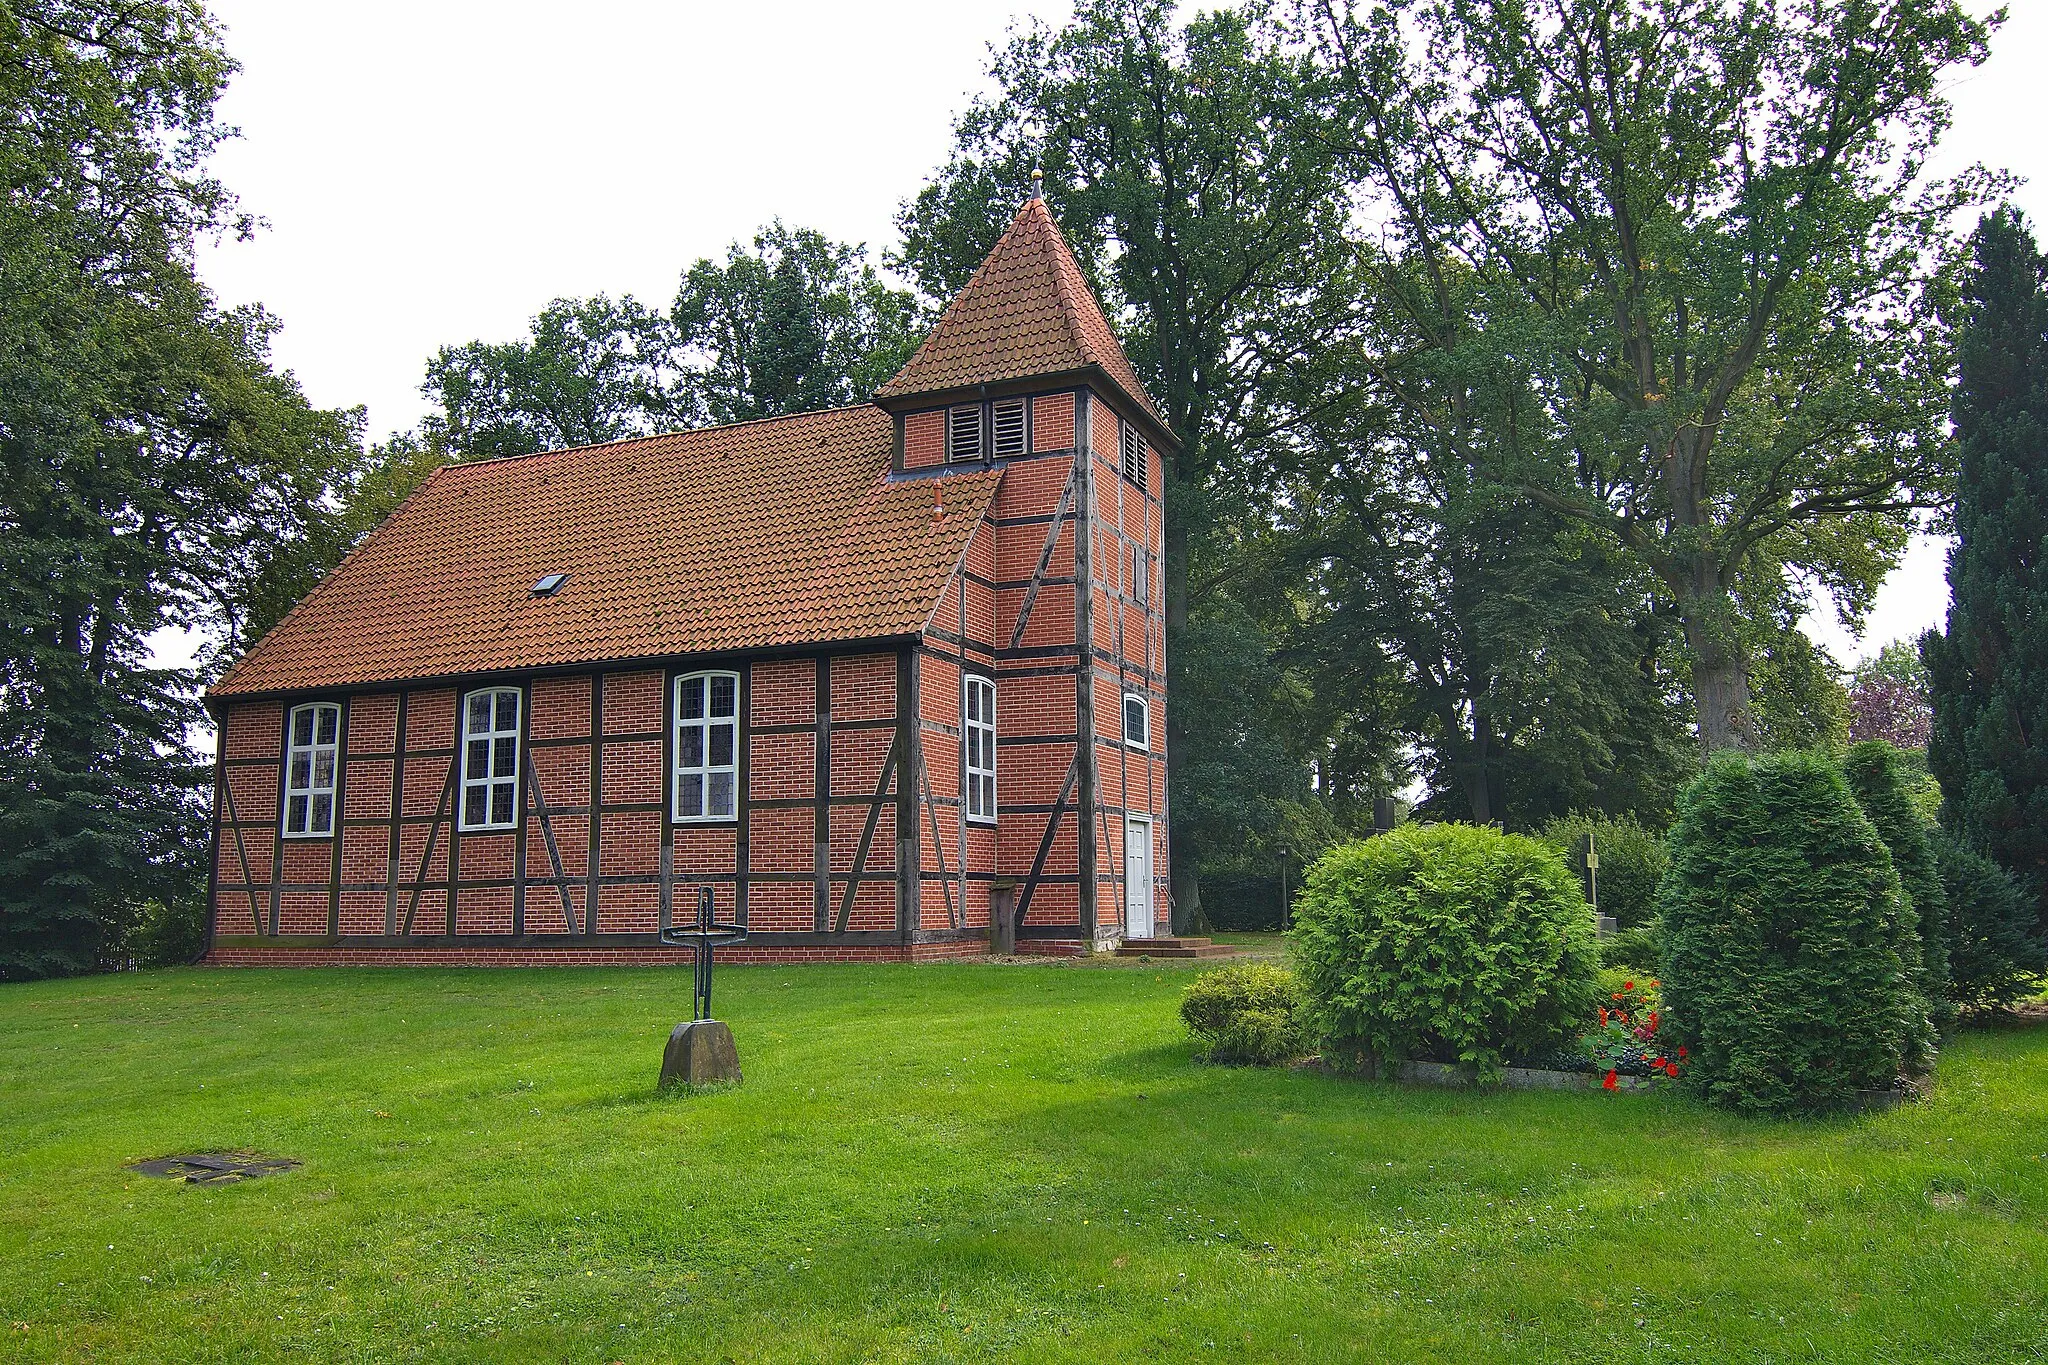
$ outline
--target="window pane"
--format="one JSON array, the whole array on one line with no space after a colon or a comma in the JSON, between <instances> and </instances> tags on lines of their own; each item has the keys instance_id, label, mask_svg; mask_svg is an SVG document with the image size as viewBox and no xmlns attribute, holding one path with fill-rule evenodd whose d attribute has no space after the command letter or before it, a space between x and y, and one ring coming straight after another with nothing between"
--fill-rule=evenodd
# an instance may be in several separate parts
<instances>
[{"instance_id":1,"label":"window pane","mask_svg":"<svg viewBox=\"0 0 2048 1365\"><path fill-rule=\"evenodd\" d=\"M492 699L489 693L481 693L470 696L468 706L468 733L479 734L487 733L491 728L491 717Z\"/></svg>"},{"instance_id":2,"label":"window pane","mask_svg":"<svg viewBox=\"0 0 2048 1365\"><path fill-rule=\"evenodd\" d=\"M313 787L331 789L334 785L335 777L336 755L333 750L321 749L313 753Z\"/></svg>"},{"instance_id":3,"label":"window pane","mask_svg":"<svg viewBox=\"0 0 2048 1365\"><path fill-rule=\"evenodd\" d=\"M512 824L514 813L513 808L514 784L507 782L491 784L491 822L495 824Z\"/></svg>"},{"instance_id":4,"label":"window pane","mask_svg":"<svg viewBox=\"0 0 2048 1365\"><path fill-rule=\"evenodd\" d=\"M679 777L679 793L677 803L677 813L681 818L703 815L704 779L702 773L685 773Z\"/></svg>"},{"instance_id":5,"label":"window pane","mask_svg":"<svg viewBox=\"0 0 2048 1365\"><path fill-rule=\"evenodd\" d=\"M993 774L980 779L982 786L982 813L986 815L994 815L996 806L995 797L995 779Z\"/></svg>"},{"instance_id":6,"label":"window pane","mask_svg":"<svg viewBox=\"0 0 2048 1365\"><path fill-rule=\"evenodd\" d=\"M516 733L519 727L519 708L520 694L516 691L507 691L497 692L497 716L495 728L501 731L511 731Z\"/></svg>"},{"instance_id":7,"label":"window pane","mask_svg":"<svg viewBox=\"0 0 2048 1365\"><path fill-rule=\"evenodd\" d=\"M710 726L709 764L715 767L730 767L734 765L735 727L729 723Z\"/></svg>"},{"instance_id":8,"label":"window pane","mask_svg":"<svg viewBox=\"0 0 2048 1365\"><path fill-rule=\"evenodd\" d=\"M1125 702L1125 724L1126 738L1130 743L1139 744L1146 742L1146 709L1142 700L1135 698L1127 698Z\"/></svg>"},{"instance_id":9,"label":"window pane","mask_svg":"<svg viewBox=\"0 0 2048 1365\"><path fill-rule=\"evenodd\" d=\"M286 827L289 832L305 832L309 800L304 796L294 796L289 801Z\"/></svg>"},{"instance_id":10,"label":"window pane","mask_svg":"<svg viewBox=\"0 0 2048 1365\"><path fill-rule=\"evenodd\" d=\"M683 719L696 719L704 716L704 679L700 678L683 679L679 684L678 703L678 716Z\"/></svg>"},{"instance_id":11,"label":"window pane","mask_svg":"<svg viewBox=\"0 0 2048 1365\"><path fill-rule=\"evenodd\" d=\"M710 774L707 815L730 816L734 810L734 777L729 771Z\"/></svg>"},{"instance_id":12,"label":"window pane","mask_svg":"<svg viewBox=\"0 0 2048 1365\"><path fill-rule=\"evenodd\" d=\"M677 763L684 768L701 768L704 764L704 726L700 724L685 724L678 728Z\"/></svg>"},{"instance_id":13,"label":"window pane","mask_svg":"<svg viewBox=\"0 0 2048 1365\"><path fill-rule=\"evenodd\" d=\"M310 786L310 778L312 757L310 751L298 750L291 755L290 764L290 774L288 786L295 790L302 790Z\"/></svg>"},{"instance_id":14,"label":"window pane","mask_svg":"<svg viewBox=\"0 0 2048 1365\"><path fill-rule=\"evenodd\" d=\"M502 778L513 777L516 771L517 739L515 735L506 735L495 739L494 766L492 776Z\"/></svg>"},{"instance_id":15,"label":"window pane","mask_svg":"<svg viewBox=\"0 0 2048 1365\"><path fill-rule=\"evenodd\" d=\"M293 744L302 746L312 743L313 717L310 709L300 709L293 712L291 732Z\"/></svg>"},{"instance_id":16,"label":"window pane","mask_svg":"<svg viewBox=\"0 0 2048 1365\"><path fill-rule=\"evenodd\" d=\"M473 826L483 824L485 815L487 787L480 785L473 785L466 788L463 824Z\"/></svg>"},{"instance_id":17,"label":"window pane","mask_svg":"<svg viewBox=\"0 0 2048 1365\"><path fill-rule=\"evenodd\" d=\"M331 745L337 742L339 709L334 707L323 707L318 709L318 742L325 745Z\"/></svg>"},{"instance_id":18,"label":"window pane","mask_svg":"<svg viewBox=\"0 0 2048 1365\"><path fill-rule=\"evenodd\" d=\"M466 778L479 779L489 776L489 739L471 739L466 746Z\"/></svg>"},{"instance_id":19,"label":"window pane","mask_svg":"<svg viewBox=\"0 0 2048 1365\"><path fill-rule=\"evenodd\" d=\"M730 676L717 676L708 680L710 689L710 712L712 716L731 717L736 715L737 678Z\"/></svg>"},{"instance_id":20,"label":"window pane","mask_svg":"<svg viewBox=\"0 0 2048 1365\"><path fill-rule=\"evenodd\" d=\"M333 796L326 794L321 794L312 798L310 832L330 832L332 827L332 812Z\"/></svg>"}]
</instances>

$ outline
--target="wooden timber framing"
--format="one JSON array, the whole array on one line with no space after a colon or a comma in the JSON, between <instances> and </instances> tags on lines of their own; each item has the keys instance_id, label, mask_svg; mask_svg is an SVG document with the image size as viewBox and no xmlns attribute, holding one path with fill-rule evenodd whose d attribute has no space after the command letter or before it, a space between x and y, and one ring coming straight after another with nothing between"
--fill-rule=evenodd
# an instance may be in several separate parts
<instances>
[{"instance_id":1,"label":"wooden timber framing","mask_svg":"<svg viewBox=\"0 0 2048 1365\"><path fill-rule=\"evenodd\" d=\"M366 685L334 695L237 698L227 706L274 706L233 752L222 744L211 878L220 944L478 947L644 947L708 885L763 945L810 949L966 943L986 937L991 883L1016 882L1011 915L1019 939L1087 947L1122 930L1124 820L1140 811L1155 820L1155 908L1164 906L1167 825L1156 744L1165 720L1157 545L1160 495L1116 476L1118 405L1079 388L1035 396L1026 406L1028 452L979 467L1046 462L1007 506L991 504L943 588L928 625L915 637ZM705 670L736 674L735 816L731 821L676 821L673 807L676 679ZM342 704L339 786L373 783L375 797L338 795L337 832L320 859L302 846L289 858L280 827L291 705L312 699ZM521 691L518 819L509 831L462 829L463 702L468 692L494 686ZM968 819L964 680L987 675L998 684L999 827ZM1101 711L1114 688L1150 699L1154 745L1131 749ZM277 787L278 811L239 812L234 778L255 766ZM1072 422L1070 448L1036 450L1037 434ZM1131 589L1133 548L1148 555L1145 601ZM759 709L762 670L771 671L783 695ZM1042 420L1040 402L1051 396L1072 409ZM946 476L943 466L899 472L897 478ZM891 886L893 925L874 888Z\"/></svg>"},{"instance_id":2,"label":"wooden timber framing","mask_svg":"<svg viewBox=\"0 0 2048 1365\"><path fill-rule=\"evenodd\" d=\"M1075 397L1073 476L1075 521L1072 539L1075 559L1076 744L1075 761L1080 925L1082 942L1092 944L1098 936L1097 851L1094 823L1087 815L1099 806L1099 785L1096 772L1093 643L1093 575L1091 565L1093 495L1092 408L1090 391L1083 389Z\"/></svg>"}]
</instances>

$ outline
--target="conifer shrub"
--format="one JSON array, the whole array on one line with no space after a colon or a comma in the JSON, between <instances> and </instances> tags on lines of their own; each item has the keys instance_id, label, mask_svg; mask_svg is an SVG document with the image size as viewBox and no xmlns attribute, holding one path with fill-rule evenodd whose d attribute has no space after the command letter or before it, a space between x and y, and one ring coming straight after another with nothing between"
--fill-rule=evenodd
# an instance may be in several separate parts
<instances>
[{"instance_id":1,"label":"conifer shrub","mask_svg":"<svg viewBox=\"0 0 2048 1365\"><path fill-rule=\"evenodd\" d=\"M1930 830L1913 797L1915 772L1901 751L1885 741L1872 739L1853 745L1841 761L1850 790L1886 845L1908 901L1916 941L1900 943L1902 955L1917 945L1919 956L1918 984L1931 1019L1943 1026L1953 1021L1955 1011L1948 1001L1949 955L1947 925L1947 900L1929 838Z\"/></svg>"},{"instance_id":2,"label":"conifer shrub","mask_svg":"<svg viewBox=\"0 0 2048 1365\"><path fill-rule=\"evenodd\" d=\"M1754 760L1723 754L1682 794L1669 843L1673 861L1660 898L1665 950L1662 981L1674 1046L1688 1049L1686 1079L1715 1103L1753 1113L1787 1113L1840 1107L1861 1091L1889 1088L1905 1068L1927 1061L1932 1036L1916 981L1917 951L1901 954L1912 928L1890 854L1836 766L1821 754L1789 753Z\"/></svg>"},{"instance_id":3,"label":"conifer shrub","mask_svg":"<svg viewBox=\"0 0 2048 1365\"><path fill-rule=\"evenodd\" d=\"M1534 839L1463 824L1407 825L1384 835L1332 848L1310 871L1296 905L1295 950L1310 1019L1329 1056L1347 1061L1425 1059L1469 1065L1488 1078L1498 1075L1507 1057L1534 1055L1566 1045L1593 1012L1598 956L1591 911L1573 874L1554 850Z\"/></svg>"},{"instance_id":4,"label":"conifer shrub","mask_svg":"<svg viewBox=\"0 0 2048 1365\"><path fill-rule=\"evenodd\" d=\"M1584 880L1586 840L1591 835L1598 858L1596 887L1599 913L1613 918L1619 928L1627 929L1645 925L1655 912L1657 890L1669 858L1660 834L1644 826L1632 812L1616 816L1575 813L1550 820L1542 829L1539 837L1558 851L1572 871Z\"/></svg>"},{"instance_id":5,"label":"conifer shrub","mask_svg":"<svg viewBox=\"0 0 2048 1365\"><path fill-rule=\"evenodd\" d=\"M1950 997L1958 1006L1977 1013L2003 1010L2035 989L2048 968L2048 942L2043 939L2036 920L2033 900L2012 876L1992 860L1943 832L1937 832L1930 839L1946 898L1950 932Z\"/></svg>"},{"instance_id":6,"label":"conifer shrub","mask_svg":"<svg viewBox=\"0 0 2048 1365\"><path fill-rule=\"evenodd\" d=\"M1600 963L1604 968L1627 969L1652 973L1659 971L1661 962L1660 931L1654 918L1649 924L1616 932L1600 939L1599 944Z\"/></svg>"},{"instance_id":7,"label":"conifer shrub","mask_svg":"<svg viewBox=\"0 0 2048 1365\"><path fill-rule=\"evenodd\" d=\"M1253 962L1232 964L1200 975L1184 991L1180 1009L1183 1022L1203 1045L1206 1060L1244 1064L1269 1064L1287 1061L1311 1050L1304 1024L1302 991L1292 971L1274 964Z\"/></svg>"}]
</instances>

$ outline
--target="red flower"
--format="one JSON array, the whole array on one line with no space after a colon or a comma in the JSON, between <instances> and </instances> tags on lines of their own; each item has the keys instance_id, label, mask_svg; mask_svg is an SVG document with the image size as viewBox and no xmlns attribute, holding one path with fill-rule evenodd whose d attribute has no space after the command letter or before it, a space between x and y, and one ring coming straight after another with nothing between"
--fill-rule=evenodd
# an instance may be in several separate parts
<instances>
[{"instance_id":1,"label":"red flower","mask_svg":"<svg viewBox=\"0 0 2048 1365\"><path fill-rule=\"evenodd\" d=\"M1625 981L1623 989L1626 991L1631 991L1635 989L1635 983L1632 981Z\"/></svg>"},{"instance_id":2,"label":"red flower","mask_svg":"<svg viewBox=\"0 0 2048 1365\"><path fill-rule=\"evenodd\" d=\"M1599 1010L1599 1016L1600 1022L1603 1027L1607 1025L1609 1016L1608 1010L1604 1007Z\"/></svg>"},{"instance_id":3,"label":"red flower","mask_svg":"<svg viewBox=\"0 0 2048 1365\"><path fill-rule=\"evenodd\" d=\"M1681 1045L1678 1051L1678 1055L1681 1060L1686 1059L1689 1055L1687 1048Z\"/></svg>"},{"instance_id":4,"label":"red flower","mask_svg":"<svg viewBox=\"0 0 2048 1365\"><path fill-rule=\"evenodd\" d=\"M1651 1060L1650 1065L1654 1068L1662 1068L1665 1064L1665 1059L1661 1056Z\"/></svg>"},{"instance_id":5,"label":"red flower","mask_svg":"<svg viewBox=\"0 0 2048 1365\"><path fill-rule=\"evenodd\" d=\"M1674 1063L1667 1062L1665 1066L1666 1074L1675 1080L1679 1075L1679 1067Z\"/></svg>"},{"instance_id":6,"label":"red flower","mask_svg":"<svg viewBox=\"0 0 2048 1365\"><path fill-rule=\"evenodd\" d=\"M1606 1073L1602 1083L1604 1089L1609 1090L1615 1090L1617 1087L1617 1074L1615 1070L1611 1069Z\"/></svg>"},{"instance_id":7,"label":"red flower","mask_svg":"<svg viewBox=\"0 0 2048 1365\"><path fill-rule=\"evenodd\" d=\"M1660 988L1660 982L1656 979L1652 979L1649 984L1653 988Z\"/></svg>"}]
</instances>

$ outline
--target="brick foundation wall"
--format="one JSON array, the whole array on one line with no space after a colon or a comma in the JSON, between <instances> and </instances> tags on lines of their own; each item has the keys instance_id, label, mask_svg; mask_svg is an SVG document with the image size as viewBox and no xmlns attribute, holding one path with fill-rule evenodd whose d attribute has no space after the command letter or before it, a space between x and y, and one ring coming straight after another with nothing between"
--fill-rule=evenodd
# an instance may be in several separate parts
<instances>
[{"instance_id":1,"label":"brick foundation wall","mask_svg":"<svg viewBox=\"0 0 2048 1365\"><path fill-rule=\"evenodd\" d=\"M480 944L474 947L361 947L333 946L223 947L212 950L201 965L220 967L380 967L689 966L693 955L687 950L651 945L640 947L496 947ZM987 945L978 939L906 945L836 945L717 949L717 962L722 965L921 962L986 957ZM1029 951L1058 952L1059 948L1033 948Z\"/></svg>"}]
</instances>

